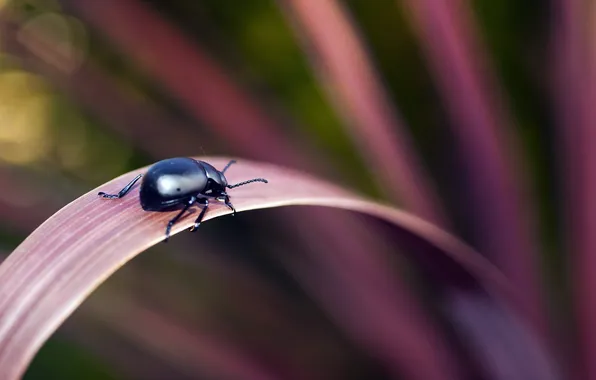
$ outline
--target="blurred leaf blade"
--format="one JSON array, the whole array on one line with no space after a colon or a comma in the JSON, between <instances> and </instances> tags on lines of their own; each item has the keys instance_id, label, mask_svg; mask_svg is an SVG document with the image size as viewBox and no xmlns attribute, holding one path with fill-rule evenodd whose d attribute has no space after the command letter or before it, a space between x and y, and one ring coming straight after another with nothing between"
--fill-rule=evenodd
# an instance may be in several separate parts
<instances>
[{"instance_id":1,"label":"blurred leaf blade","mask_svg":"<svg viewBox=\"0 0 596 380\"><path fill-rule=\"evenodd\" d=\"M452 119L451 126L458 141L457 154L461 156L467 185L463 188L468 195L468 201L476 205L470 208L476 234L483 237L472 243L496 264L516 285L530 307L527 317L548 341L548 323L545 318L540 273L536 270L538 258L534 227L532 203L526 195L529 185L524 172L525 167L518 142L511 132L514 122L497 81L487 51L483 47L469 1L458 1L451 3L446 1L406 0L402 4L408 10L426 55L430 71L434 76L447 111Z\"/></svg>"}]
</instances>

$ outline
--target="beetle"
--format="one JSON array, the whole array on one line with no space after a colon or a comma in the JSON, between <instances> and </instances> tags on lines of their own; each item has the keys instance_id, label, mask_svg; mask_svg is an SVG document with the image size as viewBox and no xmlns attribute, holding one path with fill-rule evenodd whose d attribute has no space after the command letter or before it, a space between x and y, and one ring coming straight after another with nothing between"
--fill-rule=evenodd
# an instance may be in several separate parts
<instances>
[{"instance_id":1,"label":"beetle","mask_svg":"<svg viewBox=\"0 0 596 380\"><path fill-rule=\"evenodd\" d=\"M236 210L230 201L230 197L225 189L231 189L251 183L258 182L269 183L265 178L255 178L232 185L228 184L225 173L236 161L232 160L220 171L210 164L206 162L186 157L178 157L159 161L152 165L145 174L138 175L116 194L109 194L101 191L97 194L104 199L118 199L125 196L139 179L143 178L140 187L140 204L144 211L169 211L179 208L183 205L182 210L168 222L165 235L165 243L169 238L171 228L192 205L198 203L204 205L194 224L189 230L196 231L202 221L209 206L209 197L221 201L236 214Z\"/></svg>"}]
</instances>

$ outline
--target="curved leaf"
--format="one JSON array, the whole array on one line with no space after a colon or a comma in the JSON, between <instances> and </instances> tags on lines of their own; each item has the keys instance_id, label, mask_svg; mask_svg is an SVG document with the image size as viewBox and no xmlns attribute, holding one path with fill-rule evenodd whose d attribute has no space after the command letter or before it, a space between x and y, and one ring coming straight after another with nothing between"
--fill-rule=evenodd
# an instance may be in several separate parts
<instances>
[{"instance_id":1,"label":"curved leaf","mask_svg":"<svg viewBox=\"0 0 596 380\"><path fill-rule=\"evenodd\" d=\"M144 168L123 175L78 198L51 217L30 235L0 266L0 378L13 379L21 375L41 345L84 300L88 295L121 266L147 248L163 240L166 223L176 212L144 212L139 205L137 188L124 198L115 200L99 199L97 191L117 192L135 175L146 170ZM436 248L432 251L442 253L441 257L461 268L479 282L485 290L499 296L511 297L512 293L506 281L494 267L470 248L445 232L417 217L394 208L369 201L342 189L298 172L268 164L243 161L226 173L231 183L255 177L266 177L270 184L254 184L229 191L237 211L295 205L321 206L351 210L384 219L405 234ZM172 234L188 229L195 220L195 213L184 217L172 228ZM214 202L204 220L231 213L224 205ZM229 159L221 158L201 158L222 168Z\"/></svg>"}]
</instances>

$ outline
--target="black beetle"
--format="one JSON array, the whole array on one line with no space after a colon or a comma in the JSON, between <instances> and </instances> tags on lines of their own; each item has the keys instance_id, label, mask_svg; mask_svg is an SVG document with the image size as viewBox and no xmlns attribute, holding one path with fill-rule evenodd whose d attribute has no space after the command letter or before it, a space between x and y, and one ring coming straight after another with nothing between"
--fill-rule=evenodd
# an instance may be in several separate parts
<instances>
[{"instance_id":1,"label":"black beetle","mask_svg":"<svg viewBox=\"0 0 596 380\"><path fill-rule=\"evenodd\" d=\"M168 241L171 228L193 204L201 202L204 206L190 231L195 231L200 225L209 205L209 197L222 201L236 214L236 210L230 202L230 198L225 189L231 189L254 182L268 183L267 179L257 178L238 183L230 186L224 174L229 167L237 161L232 160L220 171L206 162L184 157L161 160L151 166L145 174L139 174L117 194L97 193L101 197L109 199L117 199L125 196L139 179L143 177L140 188L140 199L141 207L146 211L170 211L184 204L182 210L167 224L165 241Z\"/></svg>"}]
</instances>

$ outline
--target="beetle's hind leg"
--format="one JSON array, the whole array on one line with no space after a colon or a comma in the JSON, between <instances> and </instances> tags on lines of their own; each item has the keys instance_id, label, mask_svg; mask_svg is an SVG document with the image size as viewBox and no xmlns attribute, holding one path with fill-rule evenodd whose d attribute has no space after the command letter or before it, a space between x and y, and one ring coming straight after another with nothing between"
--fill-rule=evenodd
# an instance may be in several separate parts
<instances>
[{"instance_id":1,"label":"beetle's hind leg","mask_svg":"<svg viewBox=\"0 0 596 380\"><path fill-rule=\"evenodd\" d=\"M143 175L139 174L129 183L117 194L108 194L104 192L100 192L97 194L103 198L110 199L114 199L121 198L127 194L131 190L134 185Z\"/></svg>"},{"instance_id":2,"label":"beetle's hind leg","mask_svg":"<svg viewBox=\"0 0 596 380\"><path fill-rule=\"evenodd\" d=\"M209 200L206 198L199 198L196 202L201 203L204 205L199 215L195 221L194 225L188 230L191 232L196 232L200 225L205 215L209 205Z\"/></svg>"},{"instance_id":3,"label":"beetle's hind leg","mask_svg":"<svg viewBox=\"0 0 596 380\"><path fill-rule=\"evenodd\" d=\"M170 236L170 232L172 227L181 217L197 200L196 196L192 196L187 202L184 207L174 218L169 221L167 226L166 229L166 236L164 242L167 242Z\"/></svg>"}]
</instances>

